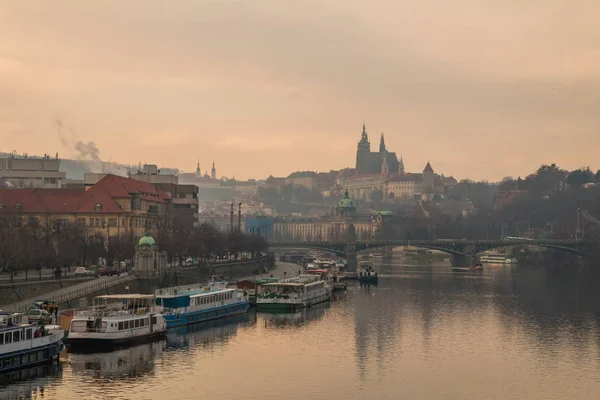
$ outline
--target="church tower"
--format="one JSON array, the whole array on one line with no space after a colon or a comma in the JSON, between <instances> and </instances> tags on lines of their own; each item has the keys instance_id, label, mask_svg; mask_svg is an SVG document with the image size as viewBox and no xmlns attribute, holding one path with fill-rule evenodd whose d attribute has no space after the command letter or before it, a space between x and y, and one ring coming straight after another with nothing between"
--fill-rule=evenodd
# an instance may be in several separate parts
<instances>
[{"instance_id":1,"label":"church tower","mask_svg":"<svg viewBox=\"0 0 600 400\"><path fill-rule=\"evenodd\" d=\"M216 178L216 170L214 160L213 162L211 172L211 179L215 180Z\"/></svg>"},{"instance_id":2,"label":"church tower","mask_svg":"<svg viewBox=\"0 0 600 400\"><path fill-rule=\"evenodd\" d=\"M360 173L368 168L367 161L368 156L370 152L370 144L366 130L365 124L363 123L362 133L360 141L358 142L357 149L356 166L356 170Z\"/></svg>"},{"instance_id":3,"label":"church tower","mask_svg":"<svg viewBox=\"0 0 600 400\"><path fill-rule=\"evenodd\" d=\"M398 173L401 174L405 174L405 170L403 162L403 157L401 156L399 163L399 169Z\"/></svg>"},{"instance_id":4,"label":"church tower","mask_svg":"<svg viewBox=\"0 0 600 400\"><path fill-rule=\"evenodd\" d=\"M384 139L384 135L382 132L380 140L379 152L381 153L385 153L387 151L386 148Z\"/></svg>"},{"instance_id":5,"label":"church tower","mask_svg":"<svg viewBox=\"0 0 600 400\"><path fill-rule=\"evenodd\" d=\"M201 177L202 175L201 176L201 171L199 162L198 160L196 171L196 175L197 177Z\"/></svg>"}]
</instances>

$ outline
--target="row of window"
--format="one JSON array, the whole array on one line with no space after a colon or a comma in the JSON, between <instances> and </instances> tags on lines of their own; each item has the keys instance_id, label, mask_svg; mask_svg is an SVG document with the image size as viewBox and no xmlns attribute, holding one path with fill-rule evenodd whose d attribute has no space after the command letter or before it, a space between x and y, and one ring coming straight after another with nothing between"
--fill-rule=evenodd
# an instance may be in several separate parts
<instances>
[{"instance_id":1,"label":"row of window","mask_svg":"<svg viewBox=\"0 0 600 400\"><path fill-rule=\"evenodd\" d=\"M30 355L15 356L11 358L7 358L3 360L0 360L0 369L13 367L16 366L30 364L36 362L45 360L44 351L37 351L37 352L29 354Z\"/></svg>"},{"instance_id":2,"label":"row of window","mask_svg":"<svg viewBox=\"0 0 600 400\"><path fill-rule=\"evenodd\" d=\"M16 342L23 340L28 340L32 339L32 327L24 330L17 330L4 333L0 333L0 345L5 344Z\"/></svg>"},{"instance_id":3,"label":"row of window","mask_svg":"<svg viewBox=\"0 0 600 400\"><path fill-rule=\"evenodd\" d=\"M126 330L149 326L150 322L150 318L142 318L144 319L139 319L124 321L118 323L118 330ZM157 322L157 321L156 317L152 317L152 323L154 326ZM112 327L115 324L111 324Z\"/></svg>"},{"instance_id":4,"label":"row of window","mask_svg":"<svg viewBox=\"0 0 600 400\"><path fill-rule=\"evenodd\" d=\"M203 296L194 298L193 301L194 300L192 305L199 305L215 303L216 302L228 300L233 298L233 291L229 292L218 294Z\"/></svg>"}]
</instances>

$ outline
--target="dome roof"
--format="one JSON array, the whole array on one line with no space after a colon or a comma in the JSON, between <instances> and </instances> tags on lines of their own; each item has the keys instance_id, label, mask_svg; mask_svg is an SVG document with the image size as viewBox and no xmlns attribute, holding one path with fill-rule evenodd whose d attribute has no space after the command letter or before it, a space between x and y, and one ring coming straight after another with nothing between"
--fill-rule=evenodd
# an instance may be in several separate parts
<instances>
[{"instance_id":1,"label":"dome roof","mask_svg":"<svg viewBox=\"0 0 600 400\"><path fill-rule=\"evenodd\" d=\"M355 208L355 206L353 200L350 199L349 196L348 190L346 190L345 193L344 198L340 200L339 204L339 208L344 209L351 208Z\"/></svg>"},{"instance_id":2,"label":"dome roof","mask_svg":"<svg viewBox=\"0 0 600 400\"><path fill-rule=\"evenodd\" d=\"M150 246L155 245L155 241L148 232L146 235L141 238L140 239L138 244L140 245L138 246L143 246L145 245Z\"/></svg>"}]
</instances>

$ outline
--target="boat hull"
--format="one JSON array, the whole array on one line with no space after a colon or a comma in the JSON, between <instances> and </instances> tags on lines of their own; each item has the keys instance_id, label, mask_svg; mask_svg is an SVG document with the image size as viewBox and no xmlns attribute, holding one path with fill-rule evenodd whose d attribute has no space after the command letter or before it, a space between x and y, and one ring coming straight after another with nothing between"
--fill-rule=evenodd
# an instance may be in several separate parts
<instances>
[{"instance_id":1,"label":"boat hull","mask_svg":"<svg viewBox=\"0 0 600 400\"><path fill-rule=\"evenodd\" d=\"M308 307L318 304L326 302L331 300L331 293L326 294L302 301L292 302L276 301L276 299L273 299L267 302L261 302L263 301L257 303L257 310L269 312L269 311L278 312L286 311L290 312L294 312L302 309Z\"/></svg>"},{"instance_id":2,"label":"boat hull","mask_svg":"<svg viewBox=\"0 0 600 400\"><path fill-rule=\"evenodd\" d=\"M250 305L249 301L241 303L232 304L222 307L205 310L199 310L191 312L178 314L176 313L165 314L164 317L167 323L167 328L171 328L180 327L193 324L205 322L218 319L236 315L246 313Z\"/></svg>"},{"instance_id":3,"label":"boat hull","mask_svg":"<svg viewBox=\"0 0 600 400\"><path fill-rule=\"evenodd\" d=\"M58 360L60 354L64 349L64 345L62 341L58 341L42 347L36 347L11 353L8 353L0 355L0 373L3 373L36 366L51 363Z\"/></svg>"},{"instance_id":4,"label":"boat hull","mask_svg":"<svg viewBox=\"0 0 600 400\"><path fill-rule=\"evenodd\" d=\"M129 337L114 338L106 337L69 337L66 344L69 351L78 352L95 352L113 349L119 347L123 347L136 344L141 344L151 342L160 339L166 335L166 330L149 333L151 334Z\"/></svg>"}]
</instances>

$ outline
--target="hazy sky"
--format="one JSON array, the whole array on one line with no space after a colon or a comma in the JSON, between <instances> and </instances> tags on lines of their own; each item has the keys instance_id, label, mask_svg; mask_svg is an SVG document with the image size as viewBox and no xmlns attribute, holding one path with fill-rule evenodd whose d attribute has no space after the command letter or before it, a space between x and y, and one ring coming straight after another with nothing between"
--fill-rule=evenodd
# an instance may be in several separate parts
<instances>
[{"instance_id":1,"label":"hazy sky","mask_svg":"<svg viewBox=\"0 0 600 400\"><path fill-rule=\"evenodd\" d=\"M353 165L362 124L365 120L374 150L383 131L389 149L403 156L407 171L421 171L429 159L435 171L462 178L497 180L507 175L526 175L542 163L556 163L565 168L600 167L600 2L596 0L361 0L254 0L250 1L204 0L0 0L0 150L75 156L58 138L56 119L62 121L66 144L72 148L75 141L96 141L102 159L129 163L146 162L193 171L198 159L205 170L215 160L219 175L242 178L286 175L295 170L327 171Z\"/></svg>"}]
</instances>

